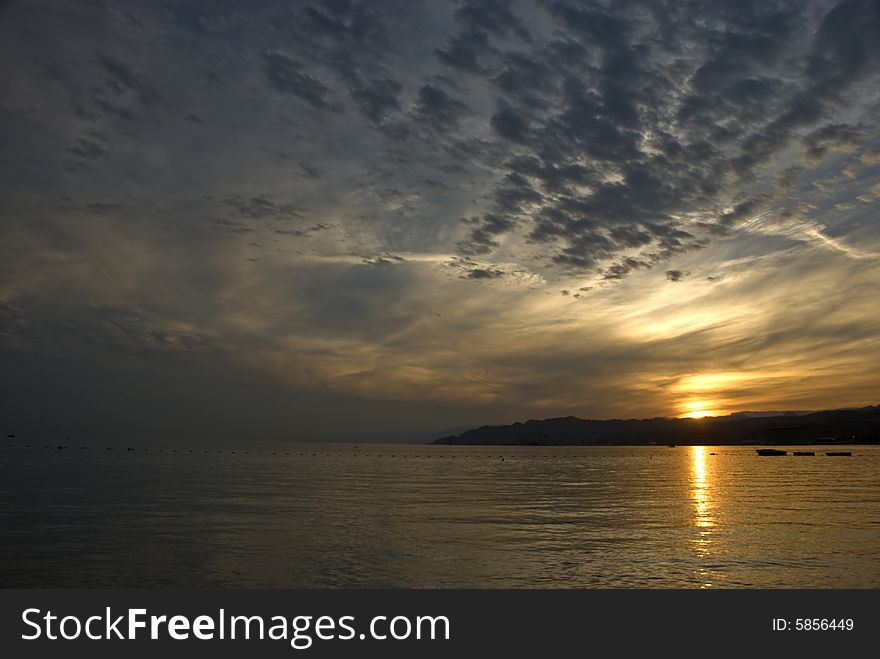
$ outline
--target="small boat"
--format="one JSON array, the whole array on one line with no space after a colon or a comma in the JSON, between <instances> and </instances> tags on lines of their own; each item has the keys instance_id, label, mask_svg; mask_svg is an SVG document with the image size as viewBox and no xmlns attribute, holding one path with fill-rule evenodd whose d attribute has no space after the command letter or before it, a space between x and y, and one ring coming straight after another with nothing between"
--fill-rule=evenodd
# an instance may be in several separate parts
<instances>
[{"instance_id":1,"label":"small boat","mask_svg":"<svg viewBox=\"0 0 880 659\"><path fill-rule=\"evenodd\" d=\"M813 451L796 451L792 453L795 456L815 456L815 452Z\"/></svg>"},{"instance_id":2,"label":"small boat","mask_svg":"<svg viewBox=\"0 0 880 659\"><path fill-rule=\"evenodd\" d=\"M827 453L826 451L826 456L843 456L847 457L852 456L852 452L850 451L828 451Z\"/></svg>"},{"instance_id":3,"label":"small boat","mask_svg":"<svg viewBox=\"0 0 880 659\"><path fill-rule=\"evenodd\" d=\"M668 448L674 448L677 446L674 444L668 444Z\"/></svg>"},{"instance_id":4,"label":"small boat","mask_svg":"<svg viewBox=\"0 0 880 659\"><path fill-rule=\"evenodd\" d=\"M787 451L780 450L776 449L756 449L757 454L760 456L783 456L787 455Z\"/></svg>"}]
</instances>

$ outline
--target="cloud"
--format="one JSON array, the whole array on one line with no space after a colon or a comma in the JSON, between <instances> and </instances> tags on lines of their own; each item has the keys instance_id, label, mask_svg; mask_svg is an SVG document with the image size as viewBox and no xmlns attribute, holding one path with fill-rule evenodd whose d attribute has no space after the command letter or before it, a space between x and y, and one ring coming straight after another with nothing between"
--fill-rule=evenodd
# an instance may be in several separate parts
<instances>
[{"instance_id":1,"label":"cloud","mask_svg":"<svg viewBox=\"0 0 880 659\"><path fill-rule=\"evenodd\" d=\"M502 36L512 33L524 40L529 41L529 34L528 30L520 19L513 11L513 3L502 0L464 0L455 13L455 20L473 30L483 30L490 33Z\"/></svg>"},{"instance_id":2,"label":"cloud","mask_svg":"<svg viewBox=\"0 0 880 659\"><path fill-rule=\"evenodd\" d=\"M484 73L485 69L479 64L479 55L484 52L492 52L487 34L477 30L463 33L451 38L445 48L436 50L436 55L440 62L454 69L468 73Z\"/></svg>"},{"instance_id":3,"label":"cloud","mask_svg":"<svg viewBox=\"0 0 880 659\"><path fill-rule=\"evenodd\" d=\"M489 253L494 248L500 246L496 238L513 229L516 223L512 220L495 214L487 214L480 220L469 219L466 223L478 225L471 232L468 239L457 243L461 253L475 255Z\"/></svg>"},{"instance_id":4,"label":"cloud","mask_svg":"<svg viewBox=\"0 0 880 659\"><path fill-rule=\"evenodd\" d=\"M315 109L337 111L341 108L332 101L329 88L319 80L303 72L303 66L301 62L281 52L264 52L262 56L264 61L264 72L271 85L279 92L296 96L303 100Z\"/></svg>"},{"instance_id":5,"label":"cloud","mask_svg":"<svg viewBox=\"0 0 880 659\"><path fill-rule=\"evenodd\" d=\"M352 97L360 110L369 120L375 123L380 123L390 114L401 109L399 97L403 87L397 82L388 78L371 82L352 91Z\"/></svg>"},{"instance_id":6,"label":"cloud","mask_svg":"<svg viewBox=\"0 0 880 659\"><path fill-rule=\"evenodd\" d=\"M384 266L398 264L403 262L407 259L399 255L387 253L384 254L362 259L364 264L377 266Z\"/></svg>"},{"instance_id":7,"label":"cloud","mask_svg":"<svg viewBox=\"0 0 880 659\"><path fill-rule=\"evenodd\" d=\"M151 107L162 101L162 96L149 79L144 75L122 61L104 54L99 54L98 59L108 77L105 85L117 96L131 94L145 107Z\"/></svg>"},{"instance_id":8,"label":"cloud","mask_svg":"<svg viewBox=\"0 0 880 659\"><path fill-rule=\"evenodd\" d=\"M880 164L880 150L876 149L872 149L867 151L860 156L862 162L867 165L873 165Z\"/></svg>"},{"instance_id":9,"label":"cloud","mask_svg":"<svg viewBox=\"0 0 880 659\"><path fill-rule=\"evenodd\" d=\"M467 278L470 279L475 280L496 279L504 276L504 272L500 270L489 269L485 268L476 268L468 272Z\"/></svg>"},{"instance_id":10,"label":"cloud","mask_svg":"<svg viewBox=\"0 0 880 659\"><path fill-rule=\"evenodd\" d=\"M635 270L644 269L650 269L651 265L647 262L628 257L618 263L615 263L605 270L603 277L607 280L622 279L628 274Z\"/></svg>"},{"instance_id":11,"label":"cloud","mask_svg":"<svg viewBox=\"0 0 880 659\"><path fill-rule=\"evenodd\" d=\"M418 90L418 99L414 111L415 116L421 123L434 129L444 131L454 128L468 109L465 104L449 95L443 89L426 83Z\"/></svg>"},{"instance_id":12,"label":"cloud","mask_svg":"<svg viewBox=\"0 0 880 659\"><path fill-rule=\"evenodd\" d=\"M520 115L510 108L505 106L500 109L491 116L491 125L500 136L513 142L527 144L530 138L530 130L528 121Z\"/></svg>"},{"instance_id":13,"label":"cloud","mask_svg":"<svg viewBox=\"0 0 880 659\"><path fill-rule=\"evenodd\" d=\"M246 198L236 195L232 195L223 199L223 204L230 208L239 216L254 219L281 219L291 217L303 218L302 208L290 203L278 203L270 196L254 196Z\"/></svg>"},{"instance_id":14,"label":"cloud","mask_svg":"<svg viewBox=\"0 0 880 659\"><path fill-rule=\"evenodd\" d=\"M106 146L87 139L77 138L73 146L67 147L66 151L77 157L89 160L95 160L101 158L106 152Z\"/></svg>"}]
</instances>

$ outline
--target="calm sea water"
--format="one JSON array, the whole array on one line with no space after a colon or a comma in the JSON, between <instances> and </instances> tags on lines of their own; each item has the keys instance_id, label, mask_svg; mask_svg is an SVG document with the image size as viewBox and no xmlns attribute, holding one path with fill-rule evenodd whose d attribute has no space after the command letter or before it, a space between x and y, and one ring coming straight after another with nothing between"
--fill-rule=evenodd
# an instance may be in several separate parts
<instances>
[{"instance_id":1,"label":"calm sea water","mask_svg":"<svg viewBox=\"0 0 880 659\"><path fill-rule=\"evenodd\" d=\"M719 588L760 587L880 587L880 447L853 447L853 458L826 457L817 446L817 457L759 457L747 447L528 448L331 445L307 444L241 452L159 451L0 449L0 586L57 587L628 587Z\"/></svg>"}]
</instances>

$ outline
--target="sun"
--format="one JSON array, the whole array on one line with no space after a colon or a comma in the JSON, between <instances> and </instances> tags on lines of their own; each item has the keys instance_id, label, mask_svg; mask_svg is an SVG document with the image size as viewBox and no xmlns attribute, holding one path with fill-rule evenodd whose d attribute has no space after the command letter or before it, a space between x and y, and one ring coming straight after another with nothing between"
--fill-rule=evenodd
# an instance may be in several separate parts
<instances>
[{"instance_id":1,"label":"sun","mask_svg":"<svg viewBox=\"0 0 880 659\"><path fill-rule=\"evenodd\" d=\"M718 415L716 410L711 409L712 405L711 401L699 400L686 402L684 406L687 411L682 416L682 418L687 418L698 419Z\"/></svg>"}]
</instances>

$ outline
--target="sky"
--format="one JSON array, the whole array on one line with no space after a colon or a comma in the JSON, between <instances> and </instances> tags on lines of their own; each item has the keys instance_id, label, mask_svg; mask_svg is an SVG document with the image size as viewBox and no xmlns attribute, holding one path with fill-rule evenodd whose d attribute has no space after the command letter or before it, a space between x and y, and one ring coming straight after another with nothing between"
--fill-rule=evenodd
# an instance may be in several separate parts
<instances>
[{"instance_id":1,"label":"sky","mask_svg":"<svg viewBox=\"0 0 880 659\"><path fill-rule=\"evenodd\" d=\"M299 2L219 0L7 0L0 2L0 417L4 431L43 436L421 441L477 425L570 415L591 418L716 415L742 410L819 409L877 404L880 387L880 103L880 1L785 2L401 0Z\"/></svg>"}]
</instances>

